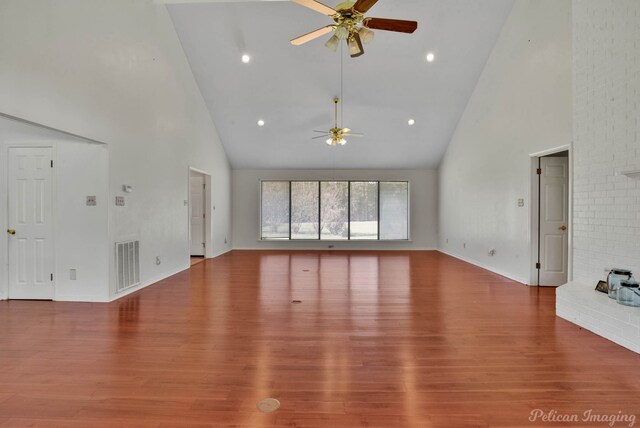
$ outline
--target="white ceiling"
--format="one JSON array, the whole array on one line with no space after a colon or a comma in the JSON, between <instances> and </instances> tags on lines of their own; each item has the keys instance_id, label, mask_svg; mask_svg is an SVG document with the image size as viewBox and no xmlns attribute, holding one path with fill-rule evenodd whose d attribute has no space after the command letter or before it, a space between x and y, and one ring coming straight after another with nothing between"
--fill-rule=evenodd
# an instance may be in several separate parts
<instances>
[{"instance_id":1,"label":"white ceiling","mask_svg":"<svg viewBox=\"0 0 640 428\"><path fill-rule=\"evenodd\" d=\"M345 49L343 106L344 126L365 134L363 138L353 138L343 147L328 147L322 139L312 140L314 130L329 129L333 123L333 97L340 95L340 51L334 53L323 46L329 35L299 47L291 46L288 40L330 23L330 18L288 1L173 4L167 6L206 103L234 168L307 168L311 169L356 168L430 168L438 165L513 4L513 0L381 0L369 11L368 16L415 20L419 22L418 30L412 35L378 31L373 42L365 47L365 56L353 59L348 57ZM429 50L436 53L436 61L428 64L424 58ZM239 57L246 52L253 58L249 64L243 64ZM265 127L256 126L258 119L265 119ZM409 118L417 120L413 127L406 125ZM333 7L341 1L326 2Z\"/></svg>"}]
</instances>

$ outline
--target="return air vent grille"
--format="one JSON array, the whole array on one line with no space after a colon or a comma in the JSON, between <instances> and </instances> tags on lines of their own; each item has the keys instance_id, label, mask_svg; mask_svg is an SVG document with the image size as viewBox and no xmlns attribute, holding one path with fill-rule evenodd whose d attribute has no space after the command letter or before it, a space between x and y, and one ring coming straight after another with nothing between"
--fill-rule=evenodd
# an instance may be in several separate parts
<instances>
[{"instance_id":1,"label":"return air vent grille","mask_svg":"<svg viewBox=\"0 0 640 428\"><path fill-rule=\"evenodd\" d=\"M140 274L139 251L139 241L130 241L126 242L116 243L116 265L117 277L116 292L120 292L129 288L140 284Z\"/></svg>"}]
</instances>

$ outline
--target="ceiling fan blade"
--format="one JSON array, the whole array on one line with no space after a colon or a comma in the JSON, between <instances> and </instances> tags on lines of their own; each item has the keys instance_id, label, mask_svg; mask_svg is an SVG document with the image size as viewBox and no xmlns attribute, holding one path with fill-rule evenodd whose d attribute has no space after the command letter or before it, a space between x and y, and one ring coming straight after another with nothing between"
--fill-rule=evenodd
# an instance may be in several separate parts
<instances>
[{"instance_id":1,"label":"ceiling fan blade","mask_svg":"<svg viewBox=\"0 0 640 428\"><path fill-rule=\"evenodd\" d=\"M353 7L353 9L361 13L366 13L370 8L376 4L378 0L358 0Z\"/></svg>"},{"instance_id":2,"label":"ceiling fan blade","mask_svg":"<svg viewBox=\"0 0 640 428\"><path fill-rule=\"evenodd\" d=\"M354 32L351 37L348 44L349 48L350 57L355 58L364 55L364 50L360 36L358 32Z\"/></svg>"},{"instance_id":3,"label":"ceiling fan blade","mask_svg":"<svg viewBox=\"0 0 640 428\"><path fill-rule=\"evenodd\" d=\"M328 16L333 16L338 12L332 8L314 0L292 0L296 3L303 6L311 9L315 11Z\"/></svg>"},{"instance_id":4,"label":"ceiling fan blade","mask_svg":"<svg viewBox=\"0 0 640 428\"><path fill-rule=\"evenodd\" d=\"M312 132L318 133L327 134L327 131L321 131L315 130Z\"/></svg>"},{"instance_id":5,"label":"ceiling fan blade","mask_svg":"<svg viewBox=\"0 0 640 428\"><path fill-rule=\"evenodd\" d=\"M327 135L316 136L318 137L314 137L311 139L316 139L329 137L332 135L328 134L325 134Z\"/></svg>"},{"instance_id":6,"label":"ceiling fan blade","mask_svg":"<svg viewBox=\"0 0 640 428\"><path fill-rule=\"evenodd\" d=\"M345 133L347 134L343 134L343 136L347 136L360 137L364 137L364 134L360 133Z\"/></svg>"},{"instance_id":7,"label":"ceiling fan blade","mask_svg":"<svg viewBox=\"0 0 640 428\"><path fill-rule=\"evenodd\" d=\"M374 29L381 30L398 32L407 33L413 33L417 28L418 23L415 21L398 20L394 19L374 18L365 18L363 22L364 26L370 29Z\"/></svg>"},{"instance_id":8,"label":"ceiling fan blade","mask_svg":"<svg viewBox=\"0 0 640 428\"><path fill-rule=\"evenodd\" d=\"M306 34L292 40L291 39L291 44L297 46L301 45L326 34L334 30L334 25L329 25L318 29Z\"/></svg>"},{"instance_id":9,"label":"ceiling fan blade","mask_svg":"<svg viewBox=\"0 0 640 428\"><path fill-rule=\"evenodd\" d=\"M345 133L347 133L351 131L351 129L349 128L342 128L342 132Z\"/></svg>"}]
</instances>

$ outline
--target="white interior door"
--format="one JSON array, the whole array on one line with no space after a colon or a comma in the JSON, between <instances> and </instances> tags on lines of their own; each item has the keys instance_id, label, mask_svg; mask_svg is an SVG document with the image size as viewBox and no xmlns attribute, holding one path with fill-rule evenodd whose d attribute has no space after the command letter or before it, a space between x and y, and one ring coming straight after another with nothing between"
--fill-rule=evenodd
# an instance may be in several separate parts
<instances>
[{"instance_id":1,"label":"white interior door","mask_svg":"<svg viewBox=\"0 0 640 428\"><path fill-rule=\"evenodd\" d=\"M8 210L9 282L9 299L52 299L54 295L53 271L54 267L52 188L52 148L9 148L8 155L9 170L8 179Z\"/></svg>"},{"instance_id":2,"label":"white interior door","mask_svg":"<svg viewBox=\"0 0 640 428\"><path fill-rule=\"evenodd\" d=\"M205 252L205 221L206 217L205 204L205 180L204 175L192 173L190 177L190 213L191 235L191 256L204 256Z\"/></svg>"},{"instance_id":3,"label":"white interior door","mask_svg":"<svg viewBox=\"0 0 640 428\"><path fill-rule=\"evenodd\" d=\"M567 157L541 157L540 193L540 276L539 285L559 286L567 282L568 262L568 194L569 177Z\"/></svg>"}]
</instances>

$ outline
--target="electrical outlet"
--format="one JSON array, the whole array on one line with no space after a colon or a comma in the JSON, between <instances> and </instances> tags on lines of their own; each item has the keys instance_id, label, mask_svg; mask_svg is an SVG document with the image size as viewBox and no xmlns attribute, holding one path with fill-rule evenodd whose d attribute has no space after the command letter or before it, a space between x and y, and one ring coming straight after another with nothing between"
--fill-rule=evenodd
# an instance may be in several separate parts
<instances>
[{"instance_id":1,"label":"electrical outlet","mask_svg":"<svg viewBox=\"0 0 640 428\"><path fill-rule=\"evenodd\" d=\"M463 248L467 249L466 248L466 243L463 243Z\"/></svg>"},{"instance_id":2,"label":"electrical outlet","mask_svg":"<svg viewBox=\"0 0 640 428\"><path fill-rule=\"evenodd\" d=\"M161 264L161 260L160 256L157 256L156 259L155 263L157 264L155 265L159 265Z\"/></svg>"},{"instance_id":3,"label":"electrical outlet","mask_svg":"<svg viewBox=\"0 0 640 428\"><path fill-rule=\"evenodd\" d=\"M125 206L125 198L122 196L116 196L115 199L115 205L118 206Z\"/></svg>"},{"instance_id":4,"label":"electrical outlet","mask_svg":"<svg viewBox=\"0 0 640 428\"><path fill-rule=\"evenodd\" d=\"M525 200L523 198L519 198L521 199L518 199L518 207L524 207L525 204Z\"/></svg>"},{"instance_id":5,"label":"electrical outlet","mask_svg":"<svg viewBox=\"0 0 640 428\"><path fill-rule=\"evenodd\" d=\"M97 204L96 196L87 196L86 199L86 206L96 206Z\"/></svg>"},{"instance_id":6,"label":"electrical outlet","mask_svg":"<svg viewBox=\"0 0 640 428\"><path fill-rule=\"evenodd\" d=\"M76 269L70 269L70 280L76 280L77 277L76 273Z\"/></svg>"},{"instance_id":7,"label":"electrical outlet","mask_svg":"<svg viewBox=\"0 0 640 428\"><path fill-rule=\"evenodd\" d=\"M227 237L225 237L224 242L226 245L228 241L227 242Z\"/></svg>"},{"instance_id":8,"label":"electrical outlet","mask_svg":"<svg viewBox=\"0 0 640 428\"><path fill-rule=\"evenodd\" d=\"M496 252L496 250L495 249L491 249L488 254L490 255L488 256L495 256Z\"/></svg>"},{"instance_id":9,"label":"electrical outlet","mask_svg":"<svg viewBox=\"0 0 640 428\"><path fill-rule=\"evenodd\" d=\"M449 242L448 238L445 240L447 245Z\"/></svg>"}]
</instances>

